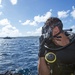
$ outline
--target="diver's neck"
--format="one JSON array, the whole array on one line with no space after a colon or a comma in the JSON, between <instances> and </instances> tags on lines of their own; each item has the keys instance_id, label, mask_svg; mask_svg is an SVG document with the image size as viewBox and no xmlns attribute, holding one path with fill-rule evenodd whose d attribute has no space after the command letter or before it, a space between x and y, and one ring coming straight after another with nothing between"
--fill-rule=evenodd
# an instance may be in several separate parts
<instances>
[{"instance_id":1,"label":"diver's neck","mask_svg":"<svg viewBox=\"0 0 75 75\"><path fill-rule=\"evenodd\" d=\"M68 44L69 44L69 38L63 33L61 33L57 36L60 36L60 38L54 38L53 41L55 44L60 46L64 46Z\"/></svg>"}]
</instances>

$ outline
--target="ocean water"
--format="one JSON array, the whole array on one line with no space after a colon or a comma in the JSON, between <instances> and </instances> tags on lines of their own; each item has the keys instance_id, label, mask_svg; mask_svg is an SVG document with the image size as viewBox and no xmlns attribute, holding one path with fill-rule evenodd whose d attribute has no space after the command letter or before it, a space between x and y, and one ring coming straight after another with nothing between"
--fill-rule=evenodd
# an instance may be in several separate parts
<instances>
[{"instance_id":1,"label":"ocean water","mask_svg":"<svg viewBox=\"0 0 75 75\"><path fill-rule=\"evenodd\" d=\"M39 42L39 37L21 37L23 38L19 38L5 39L0 39L0 73L3 73L9 70L10 71L15 72L13 73L21 72L25 74L23 75L38 75L37 67L38 61L38 56Z\"/></svg>"}]
</instances>

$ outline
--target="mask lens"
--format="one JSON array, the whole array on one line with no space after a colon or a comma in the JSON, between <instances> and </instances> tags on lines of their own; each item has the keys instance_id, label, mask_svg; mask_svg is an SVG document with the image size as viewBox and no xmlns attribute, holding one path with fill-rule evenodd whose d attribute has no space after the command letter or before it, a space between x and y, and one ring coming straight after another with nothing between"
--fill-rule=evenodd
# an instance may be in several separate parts
<instances>
[{"instance_id":1,"label":"mask lens","mask_svg":"<svg viewBox=\"0 0 75 75\"><path fill-rule=\"evenodd\" d=\"M46 34L49 28L49 26L44 25L42 28L42 33L44 34L45 32Z\"/></svg>"},{"instance_id":2,"label":"mask lens","mask_svg":"<svg viewBox=\"0 0 75 75\"><path fill-rule=\"evenodd\" d=\"M48 38L52 36L51 33L52 35L52 30L50 26L48 25L44 25L42 28L42 33L44 36L44 38Z\"/></svg>"}]
</instances>

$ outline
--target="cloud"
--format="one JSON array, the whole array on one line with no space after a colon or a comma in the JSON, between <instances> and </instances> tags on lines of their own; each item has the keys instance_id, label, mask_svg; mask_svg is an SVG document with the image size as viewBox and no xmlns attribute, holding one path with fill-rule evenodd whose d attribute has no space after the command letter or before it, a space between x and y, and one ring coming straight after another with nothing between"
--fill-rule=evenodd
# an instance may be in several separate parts
<instances>
[{"instance_id":1,"label":"cloud","mask_svg":"<svg viewBox=\"0 0 75 75\"><path fill-rule=\"evenodd\" d=\"M0 7L2 7L2 0L0 0Z\"/></svg>"},{"instance_id":2,"label":"cloud","mask_svg":"<svg viewBox=\"0 0 75 75\"><path fill-rule=\"evenodd\" d=\"M38 24L34 21L30 22L30 25L36 26Z\"/></svg>"},{"instance_id":3,"label":"cloud","mask_svg":"<svg viewBox=\"0 0 75 75\"><path fill-rule=\"evenodd\" d=\"M39 15L34 17L34 21L39 22L37 23L45 22L50 16L51 18L52 13L51 12L47 12L47 13L41 16Z\"/></svg>"},{"instance_id":4,"label":"cloud","mask_svg":"<svg viewBox=\"0 0 75 75\"><path fill-rule=\"evenodd\" d=\"M2 26L2 29L0 31L0 37L11 36L13 37L14 35L14 37L19 36L21 36L22 35L16 27L12 26L8 20L9 19L2 19L4 20L0 20L0 26Z\"/></svg>"},{"instance_id":5,"label":"cloud","mask_svg":"<svg viewBox=\"0 0 75 75\"><path fill-rule=\"evenodd\" d=\"M35 26L39 23L44 22L50 17L51 17L52 14L51 11L47 12L46 14L39 16L41 15L35 16L34 17L33 21L31 20L27 20L21 24L24 25L31 25Z\"/></svg>"},{"instance_id":6,"label":"cloud","mask_svg":"<svg viewBox=\"0 0 75 75\"><path fill-rule=\"evenodd\" d=\"M30 20L26 20L23 24L22 22L22 25L26 25L30 24Z\"/></svg>"},{"instance_id":7,"label":"cloud","mask_svg":"<svg viewBox=\"0 0 75 75\"><path fill-rule=\"evenodd\" d=\"M27 20L23 23L21 24L24 25L29 25L36 26L37 24L35 21Z\"/></svg>"},{"instance_id":8,"label":"cloud","mask_svg":"<svg viewBox=\"0 0 75 75\"><path fill-rule=\"evenodd\" d=\"M71 15L75 20L75 9L73 5L72 7L73 11L72 10Z\"/></svg>"},{"instance_id":9,"label":"cloud","mask_svg":"<svg viewBox=\"0 0 75 75\"><path fill-rule=\"evenodd\" d=\"M27 36L40 36L41 34L42 27L39 28L33 31L29 31L24 34Z\"/></svg>"},{"instance_id":10,"label":"cloud","mask_svg":"<svg viewBox=\"0 0 75 75\"><path fill-rule=\"evenodd\" d=\"M75 25L74 25L72 26L70 27L74 29L75 29Z\"/></svg>"},{"instance_id":11,"label":"cloud","mask_svg":"<svg viewBox=\"0 0 75 75\"><path fill-rule=\"evenodd\" d=\"M10 0L10 1L12 4L13 5L17 4L17 0Z\"/></svg>"},{"instance_id":12,"label":"cloud","mask_svg":"<svg viewBox=\"0 0 75 75\"><path fill-rule=\"evenodd\" d=\"M0 5L2 1L3 0L0 0Z\"/></svg>"},{"instance_id":13,"label":"cloud","mask_svg":"<svg viewBox=\"0 0 75 75\"><path fill-rule=\"evenodd\" d=\"M0 31L0 36L4 37L2 36L6 37L4 36L9 36L13 37L14 35L14 37L19 36L21 36L21 34L18 29L17 29L14 27L10 25L6 25L8 26L3 27L1 33Z\"/></svg>"},{"instance_id":14,"label":"cloud","mask_svg":"<svg viewBox=\"0 0 75 75\"><path fill-rule=\"evenodd\" d=\"M1 20L0 21L0 26L10 25L10 21L9 23L8 19L3 19Z\"/></svg>"},{"instance_id":15,"label":"cloud","mask_svg":"<svg viewBox=\"0 0 75 75\"><path fill-rule=\"evenodd\" d=\"M20 19L19 22L22 22Z\"/></svg>"},{"instance_id":16,"label":"cloud","mask_svg":"<svg viewBox=\"0 0 75 75\"><path fill-rule=\"evenodd\" d=\"M58 13L57 13L59 18L64 18L68 17L69 14L67 14L71 11L69 10L65 11L58 11Z\"/></svg>"}]
</instances>

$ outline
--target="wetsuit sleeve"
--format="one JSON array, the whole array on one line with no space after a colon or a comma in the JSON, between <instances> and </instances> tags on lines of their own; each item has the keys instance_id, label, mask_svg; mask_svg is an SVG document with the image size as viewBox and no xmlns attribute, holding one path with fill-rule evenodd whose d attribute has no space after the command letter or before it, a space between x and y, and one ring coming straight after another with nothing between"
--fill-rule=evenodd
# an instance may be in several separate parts
<instances>
[{"instance_id":1,"label":"wetsuit sleeve","mask_svg":"<svg viewBox=\"0 0 75 75\"><path fill-rule=\"evenodd\" d=\"M44 57L45 55L45 48L43 44L41 47L41 42L43 41L43 37L42 35L39 39L39 51L38 56L40 57Z\"/></svg>"}]
</instances>

